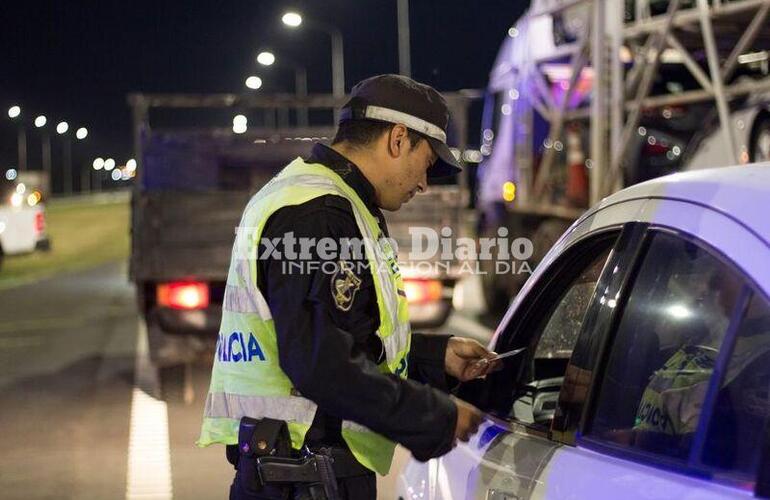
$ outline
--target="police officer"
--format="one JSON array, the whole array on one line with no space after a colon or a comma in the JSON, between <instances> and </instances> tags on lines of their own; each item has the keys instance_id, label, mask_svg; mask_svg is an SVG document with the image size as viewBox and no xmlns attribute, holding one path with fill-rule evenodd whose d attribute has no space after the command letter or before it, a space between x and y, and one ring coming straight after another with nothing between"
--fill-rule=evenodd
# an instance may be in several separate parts
<instances>
[{"instance_id":1,"label":"police officer","mask_svg":"<svg viewBox=\"0 0 770 500\"><path fill-rule=\"evenodd\" d=\"M454 337L410 333L405 291L381 208L393 211L427 188L427 177L454 175L461 169L446 144L448 112L445 100L435 89L398 75L381 75L364 80L353 88L350 100L341 110L339 128L330 148L317 143L308 159L296 158L251 199L243 214L233 251L223 306L223 316L199 445L228 444L228 459L238 466L230 498L303 498L308 491L304 484L258 484L259 466L244 459L260 452L255 447L277 453L269 437L277 435L271 426L264 440L244 442L242 422L286 422L293 455L320 452L331 457L340 498L376 499L375 473L389 473L395 442L405 446L419 461L441 456L476 432L482 416L476 408L446 394L451 385L484 375L497 365L486 361L494 355L476 341ZM327 243L341 243L331 257Z\"/></svg>"}]
</instances>

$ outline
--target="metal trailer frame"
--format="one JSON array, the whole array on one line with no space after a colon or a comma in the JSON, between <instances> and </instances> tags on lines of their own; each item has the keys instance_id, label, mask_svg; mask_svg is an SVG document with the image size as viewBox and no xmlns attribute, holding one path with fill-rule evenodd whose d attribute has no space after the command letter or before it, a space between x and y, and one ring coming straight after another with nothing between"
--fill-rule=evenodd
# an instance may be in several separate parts
<instances>
[{"instance_id":1,"label":"metal trailer frame","mask_svg":"<svg viewBox=\"0 0 770 500\"><path fill-rule=\"evenodd\" d=\"M560 140L566 121L590 119L590 150L589 159L590 204L594 205L603 198L623 187L623 162L643 109L710 101L715 101L726 147L732 152L735 163L739 163L730 118L729 101L756 92L770 91L770 77L729 83L738 63L738 57L756 41L770 13L770 0L696 0L695 6L683 7L683 0L670 0L665 14L650 16L649 0L636 0L635 20L624 22L624 2L617 0L546 0L540 4L540 8L527 14L531 17L558 13L580 5L590 6L590 19L579 41L563 45L547 57L530 60L528 68L518 68L515 80L532 75L536 92L530 110L513 110L520 114L519 125L532 124L532 108L550 123L548 144L554 145ZM548 204L549 181L557 155L556 147L546 148L538 173L534 176L532 143L517 137L514 142L516 160L521 172L514 211L563 218L577 218L583 209ZM651 85L664 51L673 51L702 88L674 94L650 96ZM554 103L538 65L566 57L570 59L571 77L561 102ZM566 108L581 72L588 64L593 68L595 76L590 106L571 109ZM715 34L715 25L720 31L720 40L725 36L734 38L731 51L721 53ZM705 51L708 73L699 66L692 54L697 50ZM633 59L629 71L624 72L621 54L624 48L629 49Z\"/></svg>"}]
</instances>

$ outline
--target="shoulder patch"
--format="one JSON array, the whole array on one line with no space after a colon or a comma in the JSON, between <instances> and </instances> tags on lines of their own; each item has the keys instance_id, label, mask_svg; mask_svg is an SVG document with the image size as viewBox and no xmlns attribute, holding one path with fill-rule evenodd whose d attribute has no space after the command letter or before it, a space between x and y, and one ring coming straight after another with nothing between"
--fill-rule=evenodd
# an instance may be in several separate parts
<instances>
[{"instance_id":1,"label":"shoulder patch","mask_svg":"<svg viewBox=\"0 0 770 500\"><path fill-rule=\"evenodd\" d=\"M331 280L331 293L336 307L342 311L346 312L351 309L356 293L361 287L362 281L353 271L354 265L348 261L340 260L338 264L337 270Z\"/></svg>"}]
</instances>

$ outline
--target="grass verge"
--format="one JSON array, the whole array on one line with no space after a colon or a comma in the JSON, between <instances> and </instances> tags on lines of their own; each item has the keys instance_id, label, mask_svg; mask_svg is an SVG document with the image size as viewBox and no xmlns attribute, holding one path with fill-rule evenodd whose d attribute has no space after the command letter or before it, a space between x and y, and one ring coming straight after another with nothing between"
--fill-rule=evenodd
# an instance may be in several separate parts
<instances>
[{"instance_id":1,"label":"grass verge","mask_svg":"<svg viewBox=\"0 0 770 500\"><path fill-rule=\"evenodd\" d=\"M129 250L129 229L130 209L128 201L95 202L91 199L60 204L52 203L46 207L46 224L48 236L51 240L51 250L47 252L37 251L31 254L5 257L0 275L0 289L15 286L59 273L88 268L112 261L128 259Z\"/></svg>"}]
</instances>

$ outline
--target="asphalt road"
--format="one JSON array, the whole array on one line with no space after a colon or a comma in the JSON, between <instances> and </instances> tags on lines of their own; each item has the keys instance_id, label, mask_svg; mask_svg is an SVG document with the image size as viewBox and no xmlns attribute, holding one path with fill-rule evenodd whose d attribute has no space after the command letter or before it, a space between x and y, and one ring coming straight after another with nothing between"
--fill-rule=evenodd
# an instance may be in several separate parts
<instances>
[{"instance_id":1,"label":"asphalt road","mask_svg":"<svg viewBox=\"0 0 770 500\"><path fill-rule=\"evenodd\" d=\"M210 361L158 370L148 360L144 325L136 312L133 287L128 283L124 264L111 264L76 274L66 275L0 292L0 497L7 499L76 499L153 498L205 499L226 498L233 469L226 463L222 447L198 448L193 444L198 434L203 402L208 387ZM490 331L460 314L451 320L446 331L486 339ZM393 476L380 479L380 498L392 498ZM402 450L399 463L408 457Z\"/></svg>"}]
</instances>

